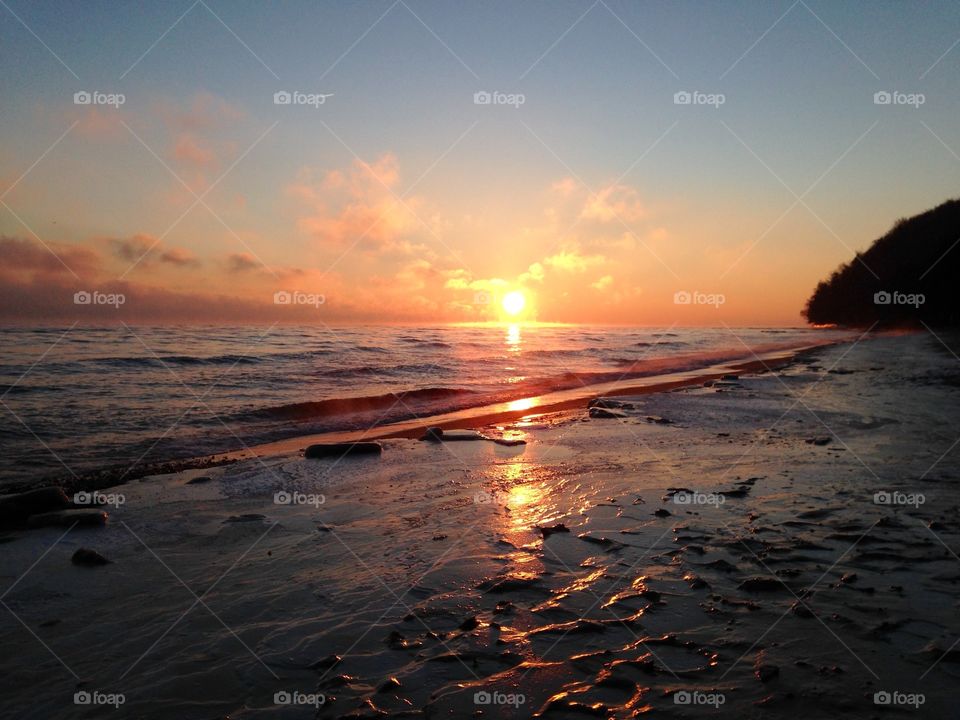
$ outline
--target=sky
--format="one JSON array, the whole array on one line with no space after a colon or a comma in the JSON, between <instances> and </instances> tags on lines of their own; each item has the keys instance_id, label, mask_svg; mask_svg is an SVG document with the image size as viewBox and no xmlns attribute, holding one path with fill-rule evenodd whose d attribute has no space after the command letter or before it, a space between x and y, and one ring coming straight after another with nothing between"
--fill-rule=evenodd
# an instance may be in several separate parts
<instances>
[{"instance_id":1,"label":"sky","mask_svg":"<svg viewBox=\"0 0 960 720\"><path fill-rule=\"evenodd\" d=\"M727 3L618 1L464 2L423 1L271 3L213 0L138 3L2 0L0 15L0 321L433 323L502 320L501 297L519 290L527 300L518 320L649 325L795 325L815 284L903 218L955 197L960 178L960 3L800 1Z\"/></svg>"}]
</instances>

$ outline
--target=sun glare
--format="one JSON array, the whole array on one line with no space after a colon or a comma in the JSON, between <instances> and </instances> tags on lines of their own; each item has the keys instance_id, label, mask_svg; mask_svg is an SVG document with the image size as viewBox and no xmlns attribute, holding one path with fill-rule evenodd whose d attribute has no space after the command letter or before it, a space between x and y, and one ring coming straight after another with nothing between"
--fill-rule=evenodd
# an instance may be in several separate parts
<instances>
[{"instance_id":1,"label":"sun glare","mask_svg":"<svg viewBox=\"0 0 960 720\"><path fill-rule=\"evenodd\" d=\"M503 296L501 303L504 311L510 316L515 316L523 310L526 304L526 300L522 292L518 291L512 291Z\"/></svg>"}]
</instances>

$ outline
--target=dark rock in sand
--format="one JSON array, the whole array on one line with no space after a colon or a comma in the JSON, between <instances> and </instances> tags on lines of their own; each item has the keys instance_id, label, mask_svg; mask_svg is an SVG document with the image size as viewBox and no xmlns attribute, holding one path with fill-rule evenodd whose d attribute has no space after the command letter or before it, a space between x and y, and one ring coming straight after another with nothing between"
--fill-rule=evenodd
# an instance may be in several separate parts
<instances>
[{"instance_id":1,"label":"dark rock in sand","mask_svg":"<svg viewBox=\"0 0 960 720\"><path fill-rule=\"evenodd\" d=\"M25 523L29 516L65 508L70 505L70 501L62 489L58 487L46 487L22 493L0 496L0 526L19 526Z\"/></svg>"},{"instance_id":2,"label":"dark rock in sand","mask_svg":"<svg viewBox=\"0 0 960 720\"><path fill-rule=\"evenodd\" d=\"M442 428L437 426L427 427L424 435L419 438L422 441L439 442L443 440L444 432Z\"/></svg>"},{"instance_id":3,"label":"dark rock in sand","mask_svg":"<svg viewBox=\"0 0 960 720\"><path fill-rule=\"evenodd\" d=\"M480 624L476 616L471 616L465 620L459 625L459 629L463 631L470 631L476 629Z\"/></svg>"},{"instance_id":4,"label":"dark rock in sand","mask_svg":"<svg viewBox=\"0 0 960 720\"><path fill-rule=\"evenodd\" d=\"M304 453L304 457L310 459L327 458L332 457L339 458L350 455L378 455L382 453L382 446L376 442L356 442L354 443L334 443L316 444L308 446Z\"/></svg>"},{"instance_id":5,"label":"dark rock in sand","mask_svg":"<svg viewBox=\"0 0 960 720\"><path fill-rule=\"evenodd\" d=\"M529 589L540 585L541 581L539 577L528 574L518 574L513 576L502 576L480 583L476 588L492 594L499 594Z\"/></svg>"},{"instance_id":6,"label":"dark rock in sand","mask_svg":"<svg viewBox=\"0 0 960 720\"><path fill-rule=\"evenodd\" d=\"M632 409L634 404L614 400L607 398L594 398L588 402L588 408L619 409Z\"/></svg>"},{"instance_id":7,"label":"dark rock in sand","mask_svg":"<svg viewBox=\"0 0 960 720\"><path fill-rule=\"evenodd\" d=\"M828 444L832 441L832 438L828 436L816 436L818 437L808 439L806 440L807 444L812 444L818 446L824 446Z\"/></svg>"},{"instance_id":8,"label":"dark rock in sand","mask_svg":"<svg viewBox=\"0 0 960 720\"><path fill-rule=\"evenodd\" d=\"M432 537L433 542L434 541L441 541L448 538L449 537L445 534L437 534Z\"/></svg>"},{"instance_id":9,"label":"dark rock in sand","mask_svg":"<svg viewBox=\"0 0 960 720\"><path fill-rule=\"evenodd\" d=\"M815 616L810 609L804 604L796 600L791 607L791 612L798 617L803 618L811 618Z\"/></svg>"},{"instance_id":10,"label":"dark rock in sand","mask_svg":"<svg viewBox=\"0 0 960 720\"><path fill-rule=\"evenodd\" d=\"M193 478L189 480L186 484L191 485L200 484L204 484L212 481L213 478L206 476L199 476Z\"/></svg>"},{"instance_id":11,"label":"dark rock in sand","mask_svg":"<svg viewBox=\"0 0 960 720\"><path fill-rule=\"evenodd\" d=\"M265 520L266 515L249 513L236 516L231 516L223 523L236 523L257 522Z\"/></svg>"},{"instance_id":12,"label":"dark rock in sand","mask_svg":"<svg viewBox=\"0 0 960 720\"><path fill-rule=\"evenodd\" d=\"M726 374L721 376L720 381L735 381L739 380L739 375L733 374Z\"/></svg>"},{"instance_id":13,"label":"dark rock in sand","mask_svg":"<svg viewBox=\"0 0 960 720\"><path fill-rule=\"evenodd\" d=\"M552 526L538 526L537 528L541 533L544 539L555 533L568 533L571 531L562 523L557 523Z\"/></svg>"},{"instance_id":14,"label":"dark rock in sand","mask_svg":"<svg viewBox=\"0 0 960 720\"><path fill-rule=\"evenodd\" d=\"M662 424L673 424L672 420L658 416L648 416L644 419L649 423Z\"/></svg>"},{"instance_id":15,"label":"dark rock in sand","mask_svg":"<svg viewBox=\"0 0 960 720\"><path fill-rule=\"evenodd\" d=\"M71 558L73 564L90 567L100 566L110 564L112 562L94 550L82 547L77 549Z\"/></svg>"},{"instance_id":16,"label":"dark rock in sand","mask_svg":"<svg viewBox=\"0 0 960 720\"><path fill-rule=\"evenodd\" d=\"M101 510L64 510L60 511L50 512L30 516L27 525L32 528L55 526L62 527L69 527L75 524L79 526L103 526L107 524L108 513Z\"/></svg>"},{"instance_id":17,"label":"dark rock in sand","mask_svg":"<svg viewBox=\"0 0 960 720\"><path fill-rule=\"evenodd\" d=\"M668 510L662 508L654 511L653 515L660 517L668 517L672 515Z\"/></svg>"},{"instance_id":18,"label":"dark rock in sand","mask_svg":"<svg viewBox=\"0 0 960 720\"><path fill-rule=\"evenodd\" d=\"M593 407L589 409L589 417L593 419L622 419L627 418L625 414L621 412L600 407Z\"/></svg>"},{"instance_id":19,"label":"dark rock in sand","mask_svg":"<svg viewBox=\"0 0 960 720\"><path fill-rule=\"evenodd\" d=\"M498 601L493 611L493 614L504 614L512 612L515 610L515 606L512 602L508 601Z\"/></svg>"},{"instance_id":20,"label":"dark rock in sand","mask_svg":"<svg viewBox=\"0 0 960 720\"><path fill-rule=\"evenodd\" d=\"M309 666L311 669L318 670L326 670L333 667L342 661L342 657L338 655L332 654L317 661Z\"/></svg>"},{"instance_id":21,"label":"dark rock in sand","mask_svg":"<svg viewBox=\"0 0 960 720\"><path fill-rule=\"evenodd\" d=\"M743 581L738 586L739 589L751 592L775 592L787 590L786 586L778 579L767 577L753 577Z\"/></svg>"},{"instance_id":22,"label":"dark rock in sand","mask_svg":"<svg viewBox=\"0 0 960 720\"><path fill-rule=\"evenodd\" d=\"M399 680L395 677L390 677L379 686L377 692L381 694L398 691L402 686Z\"/></svg>"}]
</instances>

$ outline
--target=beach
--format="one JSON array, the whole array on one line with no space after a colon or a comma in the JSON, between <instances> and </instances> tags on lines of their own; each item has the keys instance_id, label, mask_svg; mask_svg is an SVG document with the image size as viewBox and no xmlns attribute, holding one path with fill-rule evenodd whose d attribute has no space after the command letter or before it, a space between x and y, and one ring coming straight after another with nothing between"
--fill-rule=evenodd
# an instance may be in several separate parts
<instances>
[{"instance_id":1,"label":"beach","mask_svg":"<svg viewBox=\"0 0 960 720\"><path fill-rule=\"evenodd\" d=\"M952 711L951 684L958 674L956 588L959 577L956 464L948 452L956 441L958 360L926 333L869 337L805 351L778 367L603 403L531 415L482 429L488 436L524 439L525 445L385 438L378 456L308 461L296 450L139 480L103 490L110 522L104 527L54 527L5 533L2 566L6 620L0 627L4 647L4 715L20 717L256 718L369 717L702 717L731 712L743 717L948 717ZM111 562L93 567L70 562L78 548L89 548Z\"/></svg>"}]
</instances>

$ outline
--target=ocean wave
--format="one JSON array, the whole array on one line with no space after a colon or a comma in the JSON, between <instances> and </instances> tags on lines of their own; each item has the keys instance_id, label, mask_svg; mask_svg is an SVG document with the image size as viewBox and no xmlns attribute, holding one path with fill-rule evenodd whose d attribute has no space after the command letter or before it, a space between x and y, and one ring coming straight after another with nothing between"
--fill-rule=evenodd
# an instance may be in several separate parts
<instances>
[{"instance_id":1,"label":"ocean wave","mask_svg":"<svg viewBox=\"0 0 960 720\"><path fill-rule=\"evenodd\" d=\"M388 409L396 405L422 404L437 400L474 395L474 391L454 388L430 387L413 390L370 396L336 398L287 404L259 409L246 413L247 417L261 419L272 419L299 420L334 415L341 415L368 412L377 410Z\"/></svg>"}]
</instances>

